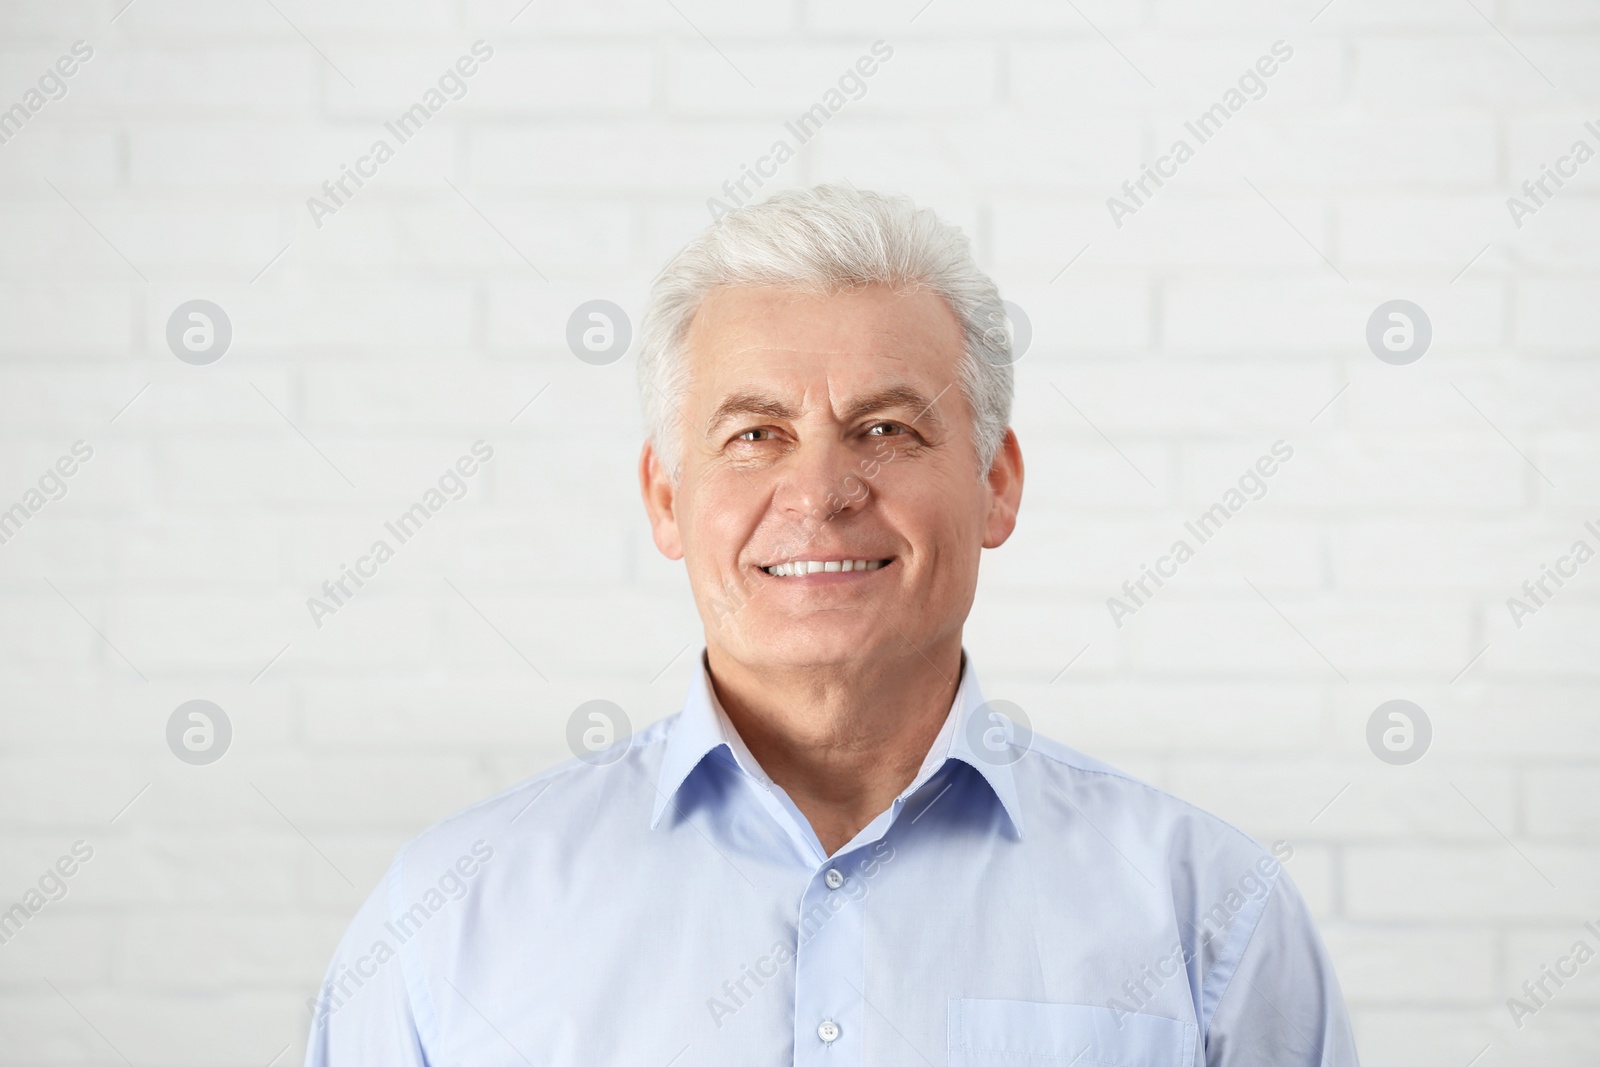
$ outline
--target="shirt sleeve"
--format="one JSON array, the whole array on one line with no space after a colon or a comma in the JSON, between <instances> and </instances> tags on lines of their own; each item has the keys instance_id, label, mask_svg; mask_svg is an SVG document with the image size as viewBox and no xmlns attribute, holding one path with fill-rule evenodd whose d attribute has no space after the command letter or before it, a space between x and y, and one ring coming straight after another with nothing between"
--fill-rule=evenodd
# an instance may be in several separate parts
<instances>
[{"instance_id":1,"label":"shirt sleeve","mask_svg":"<svg viewBox=\"0 0 1600 1067\"><path fill-rule=\"evenodd\" d=\"M1351 1025L1334 969L1301 895L1281 868L1259 919L1251 929L1239 931L1245 942L1230 973L1213 975L1214 980L1227 983L1205 1034L1205 1063L1210 1067L1357 1067L1358 1062Z\"/></svg>"},{"instance_id":2,"label":"shirt sleeve","mask_svg":"<svg viewBox=\"0 0 1600 1067\"><path fill-rule=\"evenodd\" d=\"M312 1000L313 1009L304 1067L428 1067L419 1035L403 955L408 948L393 931L391 901L402 876L400 856L368 897L339 942L317 995Z\"/></svg>"}]
</instances>

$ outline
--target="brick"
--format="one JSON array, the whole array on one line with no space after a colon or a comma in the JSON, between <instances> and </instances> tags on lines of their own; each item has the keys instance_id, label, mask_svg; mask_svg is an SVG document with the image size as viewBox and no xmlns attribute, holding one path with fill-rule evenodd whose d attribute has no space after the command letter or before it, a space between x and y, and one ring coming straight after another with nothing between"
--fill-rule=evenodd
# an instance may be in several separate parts
<instances>
[{"instance_id":1,"label":"brick","mask_svg":"<svg viewBox=\"0 0 1600 1067\"><path fill-rule=\"evenodd\" d=\"M1600 342L1600 313L1592 299L1592 283L1577 279L1528 280L1518 287L1518 341L1537 349L1562 349L1591 348Z\"/></svg>"},{"instance_id":2,"label":"brick","mask_svg":"<svg viewBox=\"0 0 1600 1067\"><path fill-rule=\"evenodd\" d=\"M21 5L6 8L0 15L0 25L9 33L16 33L18 39L23 35L35 36L53 42L59 34L75 32L105 14L106 4L98 0L66 0L62 3L41 6Z\"/></svg>"},{"instance_id":3,"label":"brick","mask_svg":"<svg viewBox=\"0 0 1600 1067\"><path fill-rule=\"evenodd\" d=\"M27 1059L18 1062L100 1064L135 1062L162 1062L187 1065L211 1064L242 1067L302 1045L309 1014L304 1002L315 988L243 990L205 997L205 1011L195 1010L195 994L210 992L195 987L182 997L144 991L133 995L107 984L60 986L70 1005L40 982L36 987L1 1010L0 1022L15 1039L7 1051Z\"/></svg>"},{"instance_id":4,"label":"brick","mask_svg":"<svg viewBox=\"0 0 1600 1067\"><path fill-rule=\"evenodd\" d=\"M1370 188L1394 184L1423 183L1442 189L1471 185L1484 186L1493 180L1497 155L1495 129L1488 117L1442 119L1442 117L1367 119L1358 123L1344 118L1289 119L1266 121L1242 127L1218 147L1270 197L1289 188L1306 186Z\"/></svg>"},{"instance_id":5,"label":"brick","mask_svg":"<svg viewBox=\"0 0 1600 1067\"><path fill-rule=\"evenodd\" d=\"M272 985L295 986L325 967L344 925L336 919L264 912L180 913L157 912L124 920L116 937L117 959L116 980L151 990L186 992L198 985L213 988ZM170 961L179 954L188 964L181 973L175 973Z\"/></svg>"},{"instance_id":6,"label":"brick","mask_svg":"<svg viewBox=\"0 0 1600 1067\"><path fill-rule=\"evenodd\" d=\"M1073 114L1069 119L1047 116L988 117L981 119L956 118L932 124L924 120L883 122L874 117L840 113L814 138L824 174L838 174L848 165L865 187L883 187L918 195L918 187L955 190L971 182L1009 193L1060 190L1064 175L1072 185L1088 185L1095 194L1136 172L1139 152L1135 132L1110 116ZM1062 265L1082 246L1078 241L1061 258Z\"/></svg>"},{"instance_id":7,"label":"brick","mask_svg":"<svg viewBox=\"0 0 1600 1067\"><path fill-rule=\"evenodd\" d=\"M1528 239L1514 230L1502 197L1490 195L1437 195L1424 197L1386 193L1382 195L1344 198L1338 210L1337 239L1344 263L1360 268L1428 266L1448 270L1453 274L1467 267L1491 240L1515 240L1524 247ZM1491 267L1500 259L1493 248L1474 264L1472 270Z\"/></svg>"},{"instance_id":8,"label":"brick","mask_svg":"<svg viewBox=\"0 0 1600 1067\"><path fill-rule=\"evenodd\" d=\"M1377 365L1366 346L1366 322L1376 308L1397 295L1393 285L1346 287L1326 264L1302 279L1235 281L1226 279L1172 284L1163 294L1166 342L1176 353L1208 355L1273 353L1279 355L1333 350L1363 353ZM1409 285L1404 291L1436 324L1433 344L1439 348L1480 345L1500 340L1505 334L1503 305L1498 285L1463 281L1457 284Z\"/></svg>"},{"instance_id":9,"label":"brick","mask_svg":"<svg viewBox=\"0 0 1600 1067\"><path fill-rule=\"evenodd\" d=\"M1028 373L1037 369L1053 370L1069 356L1098 356L1110 351L1132 352L1146 350L1152 334L1148 314L1151 304L1149 289L1141 283L1096 283L1080 277L1069 281L1064 277L1058 281L1002 285L1002 296L1023 309L1033 334L1029 346L1016 361L1019 375L1018 406L1032 398L1034 391L1025 387L1034 380ZM1102 376L1080 367L1081 375L1101 379L1114 386L1125 382L1126 374L1110 373ZM1051 389L1049 399L1059 400Z\"/></svg>"},{"instance_id":10,"label":"brick","mask_svg":"<svg viewBox=\"0 0 1600 1067\"><path fill-rule=\"evenodd\" d=\"M217 300L230 315L238 355L301 356L332 351L348 356L412 349L463 347L470 343L473 300L467 284L461 281L428 283L332 281L324 285L288 284L277 290L240 288L232 298L220 293ZM152 348L164 347L165 318L150 323ZM182 297L160 306L176 307Z\"/></svg>"},{"instance_id":11,"label":"brick","mask_svg":"<svg viewBox=\"0 0 1600 1067\"><path fill-rule=\"evenodd\" d=\"M1547 603L1535 616L1523 619L1524 625L1520 632L1503 625L1499 632L1507 635L1495 641L1485 655L1485 668L1499 674L1562 678L1591 678L1600 672L1600 666L1593 653L1596 639L1600 636L1600 602L1592 597L1582 601L1571 599ZM1491 617L1497 620L1508 619L1509 612L1502 614L1502 605L1497 602L1490 609Z\"/></svg>"},{"instance_id":12,"label":"brick","mask_svg":"<svg viewBox=\"0 0 1600 1067\"><path fill-rule=\"evenodd\" d=\"M108 359L125 353L130 338L129 323L134 291L128 282L114 278L74 284L69 290L37 280L30 282L0 282L0 316L8 325L0 340L0 356L10 361L38 362L48 359ZM57 225L82 225L65 204L57 204L58 211L66 213ZM101 256L116 258L113 250L103 247ZM130 270L126 277L138 283Z\"/></svg>"},{"instance_id":13,"label":"brick","mask_svg":"<svg viewBox=\"0 0 1600 1067\"><path fill-rule=\"evenodd\" d=\"M1538 560L1553 560L1568 548L1572 539L1547 533L1544 523L1530 518L1511 521L1474 523L1470 528L1426 519L1371 520L1344 524L1332 537L1332 568L1339 585L1346 588L1440 590L1477 590L1502 597L1518 595L1522 580L1540 575ZM1543 550L1530 551L1531 544L1542 544ZM1569 532L1577 537L1578 527Z\"/></svg>"},{"instance_id":14,"label":"brick","mask_svg":"<svg viewBox=\"0 0 1600 1067\"><path fill-rule=\"evenodd\" d=\"M1577 920L1565 923L1513 930L1505 937L1506 977L1503 987L1505 996L1516 997L1533 1006L1521 986L1525 980L1535 983L1536 995L1554 1009L1591 1011L1600 998L1600 988L1592 981L1591 960L1584 963L1569 960L1558 969L1557 965L1565 957L1571 956L1579 942L1587 943L1591 955L1596 951L1599 938ZM1524 1021L1528 1025L1537 1025L1547 1019L1542 1008L1537 1015ZM1576 962L1578 974L1561 976L1560 970L1570 970ZM1536 992L1542 980L1544 993ZM1585 917L1585 921L1594 922L1593 918ZM1558 985L1556 979L1566 980Z\"/></svg>"},{"instance_id":15,"label":"brick","mask_svg":"<svg viewBox=\"0 0 1600 1067\"><path fill-rule=\"evenodd\" d=\"M223 116L239 120L299 116L312 112L315 105L313 73L324 62L297 37L283 43L160 49L145 47L99 50L72 81L83 81L69 93L78 114L136 117L155 113L196 118Z\"/></svg>"},{"instance_id":16,"label":"brick","mask_svg":"<svg viewBox=\"0 0 1600 1067\"><path fill-rule=\"evenodd\" d=\"M1103 606L1086 598L1047 598L1039 593L1002 599L979 593L965 630L964 644L984 672L997 672L1018 678L1048 682L1072 663L1070 677L1103 675L1119 661L1121 640L1106 624Z\"/></svg>"},{"instance_id":17,"label":"brick","mask_svg":"<svg viewBox=\"0 0 1600 1067\"><path fill-rule=\"evenodd\" d=\"M1062 189L1049 196L995 196L991 209L992 257L998 270L1025 274L1048 286L1051 293L1062 287L1067 295L1056 294L1057 299L1070 300L1073 293L1081 292L1086 300L1098 285L1127 283L1099 266L1100 258L1094 247L1095 240L1102 238L1107 215L1104 203L1107 182L1123 180L1122 170L1107 167L1081 176L1069 170L1061 174ZM1128 329L1149 330L1143 311L1128 324Z\"/></svg>"},{"instance_id":18,"label":"brick","mask_svg":"<svg viewBox=\"0 0 1600 1067\"><path fill-rule=\"evenodd\" d=\"M1285 441L1296 451L1270 480L1267 502L1274 506L1337 508L1363 507L1451 509L1470 511L1489 508L1513 508L1523 503L1531 492L1528 481L1537 477L1520 456L1463 404L1461 428L1448 437L1439 433L1421 441L1391 434L1386 443L1374 433L1336 445L1316 440ZM1211 506L1272 444L1264 441L1263 446L1191 447L1185 453L1185 499L1197 511Z\"/></svg>"},{"instance_id":19,"label":"brick","mask_svg":"<svg viewBox=\"0 0 1600 1067\"><path fill-rule=\"evenodd\" d=\"M799 120L817 103L834 110L824 99L832 90L843 98L834 117L827 120L822 137L838 116L872 113L902 114L932 108L965 113L992 105L997 82L995 48L978 42L900 45L886 39L878 52L869 38L858 43L802 46L789 45L735 46L726 50L733 67L705 49L701 40L679 42L667 56L666 104L677 116L728 115L759 116L771 120L769 138L750 147L765 149L772 139L784 139L795 149L804 139L783 124L790 121L808 134L812 127L802 127ZM760 75L754 90L745 84L735 68ZM856 64L864 59L871 74L862 75Z\"/></svg>"},{"instance_id":20,"label":"brick","mask_svg":"<svg viewBox=\"0 0 1600 1067\"><path fill-rule=\"evenodd\" d=\"M1548 919L1568 915L1570 906L1557 889L1565 881L1590 879L1600 858L1593 849L1537 845L1524 840L1513 846L1503 841L1478 845L1406 844L1350 846L1345 853L1346 901L1353 918L1425 921L1506 918Z\"/></svg>"},{"instance_id":21,"label":"brick","mask_svg":"<svg viewBox=\"0 0 1600 1067\"><path fill-rule=\"evenodd\" d=\"M471 33L451 34L424 47L343 48L340 63L355 83L354 89L339 78L328 80L329 111L343 118L357 117L377 122L394 121L433 88L447 99L443 113L552 116L624 114L646 110L652 102L654 56L644 44L564 42L558 45L526 43L504 39L496 30L483 39L494 53L486 60L471 50L476 41ZM473 73L462 77L456 64L465 56ZM455 78L444 77L454 69Z\"/></svg>"},{"instance_id":22,"label":"brick","mask_svg":"<svg viewBox=\"0 0 1600 1067\"><path fill-rule=\"evenodd\" d=\"M37 978L42 974L50 976L52 981L85 984L107 984L111 982L118 919L114 916L87 914L72 901L69 881L68 896L59 901L53 901L21 930L6 941L0 954L0 989L6 989L11 996L44 988ZM43 866L34 875L43 875ZM5 900L8 909L13 900Z\"/></svg>"},{"instance_id":23,"label":"brick","mask_svg":"<svg viewBox=\"0 0 1600 1067\"><path fill-rule=\"evenodd\" d=\"M1505 758L1550 757L1563 758L1593 758L1600 754L1600 716L1593 715L1584 695L1588 684L1580 680L1564 681L1550 677L1516 682L1498 680L1482 668L1482 659L1453 686L1450 709L1451 729L1438 733L1441 751L1446 744L1464 753Z\"/></svg>"},{"instance_id":24,"label":"brick","mask_svg":"<svg viewBox=\"0 0 1600 1067\"><path fill-rule=\"evenodd\" d=\"M1575 191L1572 196L1565 196L1559 201L1550 201L1548 214L1541 206L1537 215L1523 218L1524 228L1515 230L1518 252L1529 262L1548 268L1593 270L1600 261L1600 247L1585 237L1600 221L1600 202ZM1502 203L1501 210L1506 212L1507 227L1513 226L1509 211Z\"/></svg>"},{"instance_id":25,"label":"brick","mask_svg":"<svg viewBox=\"0 0 1600 1067\"><path fill-rule=\"evenodd\" d=\"M1504 7L1503 24L1519 27L1548 27L1588 29L1600 27L1600 15L1586 4L1572 0L1508 0Z\"/></svg>"},{"instance_id":26,"label":"brick","mask_svg":"<svg viewBox=\"0 0 1600 1067\"><path fill-rule=\"evenodd\" d=\"M119 181L119 132L108 125L89 126L48 121L54 117L43 111L3 147L7 158L16 160L18 164L0 168L0 187L13 194L24 191L30 196L48 195L60 200L39 178L44 174L70 197L80 190L107 191Z\"/></svg>"},{"instance_id":27,"label":"brick","mask_svg":"<svg viewBox=\"0 0 1600 1067\"><path fill-rule=\"evenodd\" d=\"M1552 767L1532 769L1524 773L1529 830L1536 836L1584 840L1593 836L1600 824L1600 793L1596 788L1600 782L1600 767Z\"/></svg>"},{"instance_id":28,"label":"brick","mask_svg":"<svg viewBox=\"0 0 1600 1067\"><path fill-rule=\"evenodd\" d=\"M1124 625L1140 646L1139 663L1156 672L1220 676L1249 674L1299 680L1392 677L1422 669L1449 674L1471 657L1465 619L1458 615L1442 617L1437 608L1398 607L1385 600L1362 605L1353 597L1318 601L1257 585L1270 603L1251 590L1241 575L1239 595L1205 602L1164 594Z\"/></svg>"},{"instance_id":29,"label":"brick","mask_svg":"<svg viewBox=\"0 0 1600 1067\"><path fill-rule=\"evenodd\" d=\"M1320 695L1315 686L1200 681L1181 685L1127 682L1078 680L1075 667L1053 685L1012 686L1012 699L1035 715L1035 728L1087 752L1158 754L1188 762L1198 757L1244 752L1254 755L1308 752L1318 747L1325 732Z\"/></svg>"},{"instance_id":30,"label":"brick","mask_svg":"<svg viewBox=\"0 0 1600 1067\"><path fill-rule=\"evenodd\" d=\"M1381 37L1364 41L1357 47L1354 63L1353 97L1365 108L1377 112L1423 112L1454 108L1482 108L1508 105L1527 109L1546 108L1563 101L1561 95L1496 35L1425 40ZM1534 55L1542 51L1541 42L1524 39L1518 46Z\"/></svg>"},{"instance_id":31,"label":"brick","mask_svg":"<svg viewBox=\"0 0 1600 1067\"><path fill-rule=\"evenodd\" d=\"M1346 405L1354 425L1373 428L1442 431L1466 425L1460 418L1465 413L1490 432L1497 428L1526 452L1539 454L1536 461L1542 469L1547 465L1544 443L1568 441L1575 432L1587 426L1587 400L1600 385L1595 369L1567 362L1523 365L1492 356L1479 360L1460 358L1424 369L1422 374L1390 376L1378 365L1366 365L1340 404ZM1551 480L1572 490L1576 487L1551 475Z\"/></svg>"},{"instance_id":32,"label":"brick","mask_svg":"<svg viewBox=\"0 0 1600 1067\"><path fill-rule=\"evenodd\" d=\"M269 191L296 200L323 195L322 183L339 177L341 164L351 165L386 133L381 124L361 122L335 128L300 121L258 122L245 126L216 121L183 123L156 120L134 125L128 134L129 169L133 186L140 189L205 190L214 194L218 189ZM407 142L389 141L395 157L382 165L367 187L360 190L362 202L372 198L374 187L423 184L434 186L440 174L448 172L449 144L431 122ZM441 113L442 123L454 117Z\"/></svg>"},{"instance_id":33,"label":"brick","mask_svg":"<svg viewBox=\"0 0 1600 1067\"><path fill-rule=\"evenodd\" d=\"M1307 833L1333 841L1430 840L1501 842L1495 827L1508 831L1515 827L1515 790L1511 773L1488 766L1440 768L1431 764L1394 773L1364 753L1335 762L1327 759L1279 760L1267 768L1225 759L1181 762L1170 780L1176 793L1237 823L1247 824L1268 835L1289 837ZM1471 800L1470 806L1451 785L1452 776Z\"/></svg>"},{"instance_id":34,"label":"brick","mask_svg":"<svg viewBox=\"0 0 1600 1067\"><path fill-rule=\"evenodd\" d=\"M1384 1008L1406 1003L1477 1005L1495 996L1493 978L1496 968L1495 938L1487 932L1467 926L1420 930L1371 925L1339 924L1323 928L1322 935L1335 962L1341 986L1351 1009Z\"/></svg>"},{"instance_id":35,"label":"brick","mask_svg":"<svg viewBox=\"0 0 1600 1067\"><path fill-rule=\"evenodd\" d=\"M605 299L622 307L629 320L634 340L629 349L635 356L647 294L645 279L586 282L563 280L550 283L528 280L498 280L487 287L487 348L498 354L532 355L563 370L562 382L632 377L632 362L626 357L614 364L599 367L582 364L567 346L566 325L581 305L595 299Z\"/></svg>"},{"instance_id":36,"label":"brick","mask_svg":"<svg viewBox=\"0 0 1600 1067\"><path fill-rule=\"evenodd\" d=\"M466 20L485 32L546 37L554 34L611 37L658 35L664 31L689 38L696 37L695 27L715 40L750 36L780 35L794 28L792 14L788 7L759 8L724 0L694 0L676 5L679 10L642 0L616 0L601 7L588 8L527 4L525 0L470 0L466 7Z\"/></svg>"},{"instance_id":37,"label":"brick","mask_svg":"<svg viewBox=\"0 0 1600 1067\"><path fill-rule=\"evenodd\" d=\"M1162 98L1141 79L1139 72L1095 35L1045 40L1013 37L1007 50L1010 100L1022 109L1071 112L1074 102L1093 96L1103 97L1105 107L1116 112L1136 113ZM1068 18L1075 17L1069 9L1062 13Z\"/></svg>"},{"instance_id":38,"label":"brick","mask_svg":"<svg viewBox=\"0 0 1600 1067\"><path fill-rule=\"evenodd\" d=\"M1181 120L1193 120L1234 89L1246 98L1239 116L1285 115L1336 108L1346 94L1348 60L1343 47L1334 40L1319 40L1273 17L1240 25L1237 32L1217 32L1226 25L1213 22L1206 32L1156 36L1141 48L1140 64L1157 87L1151 94L1154 112L1160 116L1159 127L1179 137ZM1264 57L1270 61L1274 73L1261 77L1259 63ZM1171 138L1164 136L1156 141L1165 148ZM1284 48L1291 50L1287 60L1281 55Z\"/></svg>"},{"instance_id":39,"label":"brick","mask_svg":"<svg viewBox=\"0 0 1600 1067\"><path fill-rule=\"evenodd\" d=\"M628 120L601 124L563 119L541 123L537 129L509 128L492 136L476 136L468 145L465 177L479 188L514 188L521 192L602 191L610 195L644 187L647 172L650 188L701 196L716 195L723 180L738 175L740 165L752 159L752 146L766 146L772 134L770 121L684 121L669 130L656 121Z\"/></svg>"},{"instance_id":40,"label":"brick","mask_svg":"<svg viewBox=\"0 0 1600 1067\"><path fill-rule=\"evenodd\" d=\"M1415 1064L1421 1067L1437 1067L1468 1062L1472 1056L1481 1054L1486 1046L1493 1046L1498 1035L1490 1018L1481 1006L1454 1008L1420 1005L1416 1006L1374 1006L1352 1011L1352 1021L1363 1062L1378 1064Z\"/></svg>"}]
</instances>

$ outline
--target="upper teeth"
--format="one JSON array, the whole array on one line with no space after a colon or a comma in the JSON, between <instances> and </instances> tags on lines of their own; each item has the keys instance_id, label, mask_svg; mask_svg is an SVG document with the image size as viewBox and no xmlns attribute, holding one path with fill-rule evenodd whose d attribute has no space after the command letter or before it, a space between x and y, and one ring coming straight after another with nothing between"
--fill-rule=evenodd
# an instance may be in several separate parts
<instances>
[{"instance_id":1,"label":"upper teeth","mask_svg":"<svg viewBox=\"0 0 1600 1067\"><path fill-rule=\"evenodd\" d=\"M768 573L777 576L802 576L808 574L827 572L844 572L880 569L884 561L878 560L845 560L841 561L794 561L765 568Z\"/></svg>"}]
</instances>

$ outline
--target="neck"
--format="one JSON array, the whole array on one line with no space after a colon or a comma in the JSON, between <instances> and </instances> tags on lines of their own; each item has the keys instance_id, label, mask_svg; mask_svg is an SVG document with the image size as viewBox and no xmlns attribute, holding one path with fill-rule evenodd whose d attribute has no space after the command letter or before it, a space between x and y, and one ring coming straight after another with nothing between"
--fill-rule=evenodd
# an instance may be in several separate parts
<instances>
[{"instance_id":1,"label":"neck","mask_svg":"<svg viewBox=\"0 0 1600 1067\"><path fill-rule=\"evenodd\" d=\"M921 652L907 647L904 658L873 657L870 661L776 670L736 661L714 644L708 644L707 657L712 684L724 711L753 756L807 818L827 854L832 855L878 815L911 783L944 723L959 684L962 661L959 633Z\"/></svg>"}]
</instances>

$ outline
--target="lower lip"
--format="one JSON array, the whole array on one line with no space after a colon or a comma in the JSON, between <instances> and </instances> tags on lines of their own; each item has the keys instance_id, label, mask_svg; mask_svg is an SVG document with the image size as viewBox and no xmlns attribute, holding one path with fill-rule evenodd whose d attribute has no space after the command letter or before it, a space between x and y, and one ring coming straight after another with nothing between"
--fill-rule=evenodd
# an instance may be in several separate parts
<instances>
[{"instance_id":1,"label":"lower lip","mask_svg":"<svg viewBox=\"0 0 1600 1067\"><path fill-rule=\"evenodd\" d=\"M841 584L867 579L887 571L893 566L896 561L892 560L873 570L827 571L812 573L802 576L776 576L758 568L759 573L774 582L784 585L811 587Z\"/></svg>"}]
</instances>

